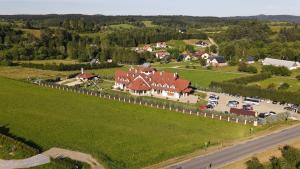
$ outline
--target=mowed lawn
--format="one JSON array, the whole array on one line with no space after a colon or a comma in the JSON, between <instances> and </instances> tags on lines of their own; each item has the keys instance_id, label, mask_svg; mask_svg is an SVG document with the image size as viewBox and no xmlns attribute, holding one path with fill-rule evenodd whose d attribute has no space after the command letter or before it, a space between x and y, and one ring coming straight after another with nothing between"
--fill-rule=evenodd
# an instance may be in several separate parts
<instances>
[{"instance_id":1,"label":"mowed lawn","mask_svg":"<svg viewBox=\"0 0 300 169\"><path fill-rule=\"evenodd\" d=\"M136 105L68 92L61 91L54 89L41 87L19 81L0 78L0 105L1 109L0 114L0 126L7 125L12 133L32 141L46 149L53 147L60 147L90 153L109 168L139 168L156 163L180 155L186 154L202 148L205 142L209 141L213 144L230 141L230 140L242 138L249 135L249 130L252 126L242 125L188 115Z\"/></svg>"},{"instance_id":2,"label":"mowed lawn","mask_svg":"<svg viewBox=\"0 0 300 169\"><path fill-rule=\"evenodd\" d=\"M172 68L168 68L166 69L162 69L164 70L173 72L177 72L179 75L181 77L191 81L194 86L208 87L212 81L223 81L241 77L249 75L250 74L241 73L225 72L208 70L194 69L180 69Z\"/></svg>"}]
</instances>

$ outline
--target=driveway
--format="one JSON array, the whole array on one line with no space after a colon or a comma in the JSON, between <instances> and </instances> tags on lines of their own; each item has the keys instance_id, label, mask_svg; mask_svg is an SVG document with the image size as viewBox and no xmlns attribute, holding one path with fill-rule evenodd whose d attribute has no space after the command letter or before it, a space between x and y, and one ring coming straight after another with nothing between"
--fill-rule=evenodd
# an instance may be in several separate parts
<instances>
[{"instance_id":1,"label":"driveway","mask_svg":"<svg viewBox=\"0 0 300 169\"><path fill-rule=\"evenodd\" d=\"M218 168L235 161L251 156L258 152L260 152L287 142L290 140L300 138L300 125L298 125L293 127L268 135L236 145L229 147L224 149L207 155L196 157L187 161L167 167L165 168L168 169L206 169L211 163L213 168Z\"/></svg>"}]
</instances>

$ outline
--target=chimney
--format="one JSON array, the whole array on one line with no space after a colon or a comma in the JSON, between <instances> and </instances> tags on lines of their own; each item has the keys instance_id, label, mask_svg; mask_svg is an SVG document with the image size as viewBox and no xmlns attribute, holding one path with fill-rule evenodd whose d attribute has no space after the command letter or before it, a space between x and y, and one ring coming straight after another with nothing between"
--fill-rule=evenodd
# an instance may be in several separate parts
<instances>
[{"instance_id":1,"label":"chimney","mask_svg":"<svg viewBox=\"0 0 300 169\"><path fill-rule=\"evenodd\" d=\"M81 69L81 74L85 73L84 72L84 69L82 67Z\"/></svg>"}]
</instances>

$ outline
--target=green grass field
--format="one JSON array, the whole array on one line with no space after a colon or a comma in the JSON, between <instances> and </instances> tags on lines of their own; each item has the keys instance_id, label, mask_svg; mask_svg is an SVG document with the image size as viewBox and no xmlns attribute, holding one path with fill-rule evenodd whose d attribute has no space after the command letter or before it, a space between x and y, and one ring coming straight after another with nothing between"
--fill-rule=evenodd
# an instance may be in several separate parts
<instances>
[{"instance_id":1,"label":"green grass field","mask_svg":"<svg viewBox=\"0 0 300 169\"><path fill-rule=\"evenodd\" d=\"M186 154L202 148L205 142L209 141L213 144L242 138L249 135L249 130L251 126L246 125L242 125L188 115L136 105L122 103L117 101L103 99L41 87L14 80L10 80L5 78L0 78L1 87L0 92L0 105L1 109L0 114L0 126L5 124L9 127L11 132L19 136L33 141L45 149L47 149L55 146L90 153L97 158L109 168L139 168L149 165L180 155ZM260 130L260 127L254 130Z\"/></svg>"},{"instance_id":2,"label":"green grass field","mask_svg":"<svg viewBox=\"0 0 300 169\"><path fill-rule=\"evenodd\" d=\"M289 77L274 77L261 81L254 83L248 84L251 85L255 84L261 86L263 88L267 88L270 84L274 83L277 89L281 84L286 83L287 83L291 86L286 90L288 91L295 92L300 91L300 83L297 79Z\"/></svg>"},{"instance_id":3,"label":"green grass field","mask_svg":"<svg viewBox=\"0 0 300 169\"><path fill-rule=\"evenodd\" d=\"M176 72L178 73L180 77L184 78L191 81L192 83L192 85L194 85L202 87L208 87L211 82L214 81L223 81L232 79L240 77L247 76L247 74L241 73L236 73L226 72L216 71L197 69L181 69L171 68L163 69L163 70L170 71L175 73Z\"/></svg>"}]
</instances>

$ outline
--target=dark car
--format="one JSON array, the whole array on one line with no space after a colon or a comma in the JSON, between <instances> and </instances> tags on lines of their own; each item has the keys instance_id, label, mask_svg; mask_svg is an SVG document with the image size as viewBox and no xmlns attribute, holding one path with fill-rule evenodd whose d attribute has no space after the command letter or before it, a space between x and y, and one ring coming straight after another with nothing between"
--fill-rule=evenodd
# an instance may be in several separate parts
<instances>
[{"instance_id":1,"label":"dark car","mask_svg":"<svg viewBox=\"0 0 300 169\"><path fill-rule=\"evenodd\" d=\"M253 107L250 105L243 105L243 109L246 110L253 110Z\"/></svg>"}]
</instances>

